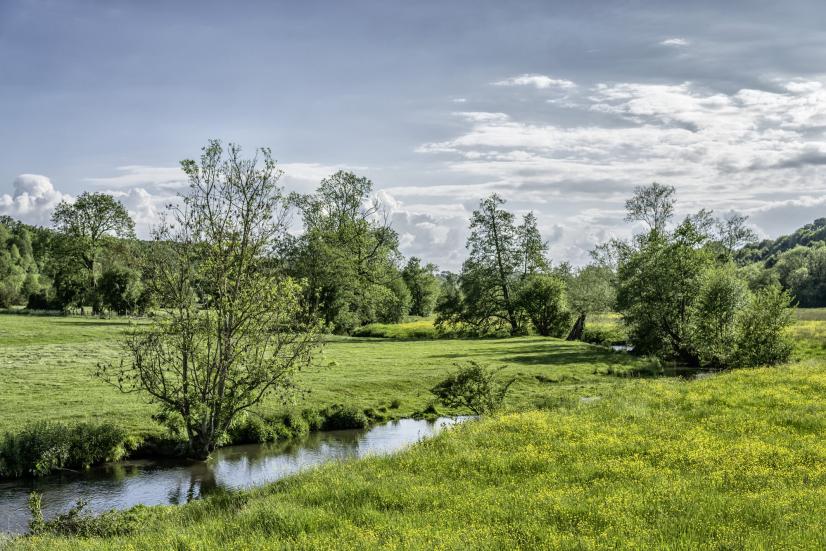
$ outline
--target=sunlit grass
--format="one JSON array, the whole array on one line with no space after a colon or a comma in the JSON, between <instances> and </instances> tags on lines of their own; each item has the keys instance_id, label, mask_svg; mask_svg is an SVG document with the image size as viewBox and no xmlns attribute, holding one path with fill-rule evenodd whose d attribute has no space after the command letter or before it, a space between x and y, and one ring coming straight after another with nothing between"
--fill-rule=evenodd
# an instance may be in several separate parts
<instances>
[{"instance_id":1,"label":"sunlit grass","mask_svg":"<svg viewBox=\"0 0 826 551\"><path fill-rule=\"evenodd\" d=\"M517 378L506 405L514 409L530 408L539 403L583 395L600 395L604 388L623 383L616 378L596 373L619 372L634 367L638 361L626 355L580 343L533 337L512 339L385 340L375 339L337 338L330 341L316 357L313 365L298 375L298 383L306 392L287 405L272 397L258 408L264 414L282 413L290 409L321 408L337 403L366 408L385 408L387 417L408 417L425 408L432 400L429 390L460 362L474 360L493 366L509 366L500 376ZM124 395L93 376L97 362L118 361L122 353L118 341L129 321L66 317L0 316L0 430L15 429L30 421L52 419L70 422L100 419L113 421L138 434L159 434L163 429L150 419L156 409L139 394ZM394 400L401 404L396 408L388 408Z\"/></svg>"},{"instance_id":2,"label":"sunlit grass","mask_svg":"<svg viewBox=\"0 0 826 551\"><path fill-rule=\"evenodd\" d=\"M506 414L461 426L395 456L332 464L253 492L209 499L182 507L143 509L136 533L125 538L84 540L38 539L15 542L20 547L51 549L292 549L468 549L821 549L826 547L826 438L826 362L811 360L804 363L767 369L741 370L690 383L676 379L637 380L606 393L601 400L573 402L552 409Z\"/></svg>"}]
</instances>

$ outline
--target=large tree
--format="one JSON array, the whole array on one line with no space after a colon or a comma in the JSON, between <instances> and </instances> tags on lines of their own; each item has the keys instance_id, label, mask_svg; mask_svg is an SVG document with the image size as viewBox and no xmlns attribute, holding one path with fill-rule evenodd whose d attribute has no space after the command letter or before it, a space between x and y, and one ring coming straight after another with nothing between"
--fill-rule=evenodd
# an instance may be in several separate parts
<instances>
[{"instance_id":1,"label":"large tree","mask_svg":"<svg viewBox=\"0 0 826 551\"><path fill-rule=\"evenodd\" d=\"M400 284L398 236L389 224L387 215L381 203L371 197L373 184L369 179L344 171L340 171L321 181L316 193L295 198L303 216L305 232L294 246L290 265L293 273L307 281L306 304L309 312L320 314L328 325L340 332L347 332L364 323L392 317L393 312L405 312L397 306L406 299Z\"/></svg>"},{"instance_id":2,"label":"large tree","mask_svg":"<svg viewBox=\"0 0 826 551\"><path fill-rule=\"evenodd\" d=\"M147 268L152 271L149 279L165 311L129 334L125 344L128 355L122 363L101 365L100 375L124 391L140 391L161 407L161 418L184 434L189 455L200 459L209 455L238 414L256 405L268 394L288 392L293 386L292 374L309 361L318 341L318 325L301 316L301 284L283 274L277 254L285 237L285 201L278 183L280 173L268 149L261 149L254 158L241 158L239 146L231 145L225 150L216 140L203 149L200 161L184 160L181 166L190 179L190 189L179 205L170 207L169 221L155 230L155 242Z\"/></svg>"},{"instance_id":3,"label":"large tree","mask_svg":"<svg viewBox=\"0 0 826 551\"><path fill-rule=\"evenodd\" d=\"M470 235L467 241L468 257L463 266L462 275L462 284L467 304L466 313L469 321L479 326L485 326L491 323L504 323L513 335L520 330L519 310L514 295L518 272L523 263L524 256L519 249L519 235L515 226L513 214L503 208L504 202L498 195L493 194L480 202L479 208L472 213L470 225Z\"/></svg>"},{"instance_id":4,"label":"large tree","mask_svg":"<svg viewBox=\"0 0 826 551\"><path fill-rule=\"evenodd\" d=\"M84 192L73 202L63 201L56 207L52 217L52 222L58 231L69 239L64 242L69 248L63 253L77 255L86 270L89 289L89 297L92 301L93 312L98 313L100 309L100 299L97 292L99 273L99 261L102 249L110 237L134 238L134 223L123 204L110 195L102 193L94 193Z\"/></svg>"}]
</instances>

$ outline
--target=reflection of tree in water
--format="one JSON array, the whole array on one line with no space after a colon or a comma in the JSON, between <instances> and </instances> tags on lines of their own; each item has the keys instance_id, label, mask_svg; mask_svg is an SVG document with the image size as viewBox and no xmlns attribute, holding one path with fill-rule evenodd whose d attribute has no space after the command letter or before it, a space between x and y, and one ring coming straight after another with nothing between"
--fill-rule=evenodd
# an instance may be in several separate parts
<instances>
[{"instance_id":1,"label":"reflection of tree in water","mask_svg":"<svg viewBox=\"0 0 826 551\"><path fill-rule=\"evenodd\" d=\"M229 467L235 467L241 462L249 475L272 466L269 462L276 459L286 464L300 465L303 459L308 459L308 464L317 464L319 459L355 456L366 430L341 430L326 432L315 432L299 439L292 439L271 443L234 446L217 450L213 457L209 462L217 470L223 464Z\"/></svg>"},{"instance_id":2,"label":"reflection of tree in water","mask_svg":"<svg viewBox=\"0 0 826 551\"><path fill-rule=\"evenodd\" d=\"M213 470L211 466L203 461L190 466L187 471L189 475L188 480L183 477L180 478L176 487L171 488L168 494L168 500L170 504L179 505L209 494L218 488L218 484Z\"/></svg>"}]
</instances>

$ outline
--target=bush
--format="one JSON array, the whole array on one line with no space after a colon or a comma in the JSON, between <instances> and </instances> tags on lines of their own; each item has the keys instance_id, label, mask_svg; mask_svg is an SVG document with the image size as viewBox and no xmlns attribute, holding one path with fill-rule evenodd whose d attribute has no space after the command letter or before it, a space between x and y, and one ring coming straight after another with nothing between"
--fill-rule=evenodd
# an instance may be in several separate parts
<instances>
[{"instance_id":1,"label":"bush","mask_svg":"<svg viewBox=\"0 0 826 551\"><path fill-rule=\"evenodd\" d=\"M300 414L295 412L291 412L284 417L283 422L284 426L290 431L292 437L298 437L305 436L310 430L309 422Z\"/></svg>"},{"instance_id":2,"label":"bush","mask_svg":"<svg viewBox=\"0 0 826 551\"><path fill-rule=\"evenodd\" d=\"M315 409L306 409L301 412L301 416L304 418L308 425L309 431L317 431L322 430L324 423L324 417L321 412Z\"/></svg>"},{"instance_id":3,"label":"bush","mask_svg":"<svg viewBox=\"0 0 826 551\"><path fill-rule=\"evenodd\" d=\"M752 367L778 364L789 360L793 347L785 330L792 324L791 296L777 285L757 291L738 317L738 333L736 347L737 351L736 362L739 367Z\"/></svg>"},{"instance_id":4,"label":"bush","mask_svg":"<svg viewBox=\"0 0 826 551\"><path fill-rule=\"evenodd\" d=\"M733 364L737 350L736 344L737 334L737 316L747 303L750 294L746 284L737 274L732 265L706 271L702 276L699 290L691 310L691 341L698 356L701 364L713 367L725 367Z\"/></svg>"},{"instance_id":5,"label":"bush","mask_svg":"<svg viewBox=\"0 0 826 551\"><path fill-rule=\"evenodd\" d=\"M323 430L363 429L369 427L369 421L363 412L352 406L347 406L333 405L326 409L323 414L325 419L323 425Z\"/></svg>"},{"instance_id":6,"label":"bush","mask_svg":"<svg viewBox=\"0 0 826 551\"><path fill-rule=\"evenodd\" d=\"M34 492L29 495L29 508L32 519L29 526L29 535L49 535L105 538L130 534L136 529L138 519L135 511L122 512L110 511L96 516L86 513L87 502L81 499L68 512L57 515L54 519L46 521L42 513L42 499L40 494Z\"/></svg>"},{"instance_id":7,"label":"bush","mask_svg":"<svg viewBox=\"0 0 826 551\"><path fill-rule=\"evenodd\" d=\"M524 309L537 333L543 336L563 337L570 326L572 316L568 309L564 281L556 276L544 274L536 274L528 277L519 288L517 294L517 302Z\"/></svg>"},{"instance_id":8,"label":"bush","mask_svg":"<svg viewBox=\"0 0 826 551\"><path fill-rule=\"evenodd\" d=\"M40 421L26 426L18 434L6 433L0 444L0 477L43 476L57 470L66 468L75 469L85 469L100 463L122 459L130 445L127 433L122 429L109 423L83 423L73 426L47 421Z\"/></svg>"},{"instance_id":9,"label":"bush","mask_svg":"<svg viewBox=\"0 0 826 551\"><path fill-rule=\"evenodd\" d=\"M228 432L226 440L233 445L244 444L264 443L276 440L277 435L271 423L259 416L247 413L249 414L238 417L231 426Z\"/></svg>"},{"instance_id":10,"label":"bush","mask_svg":"<svg viewBox=\"0 0 826 551\"><path fill-rule=\"evenodd\" d=\"M604 324L592 324L585 325L581 339L582 341L587 343L605 346L625 344L628 338L623 326L619 324L612 325Z\"/></svg>"},{"instance_id":11,"label":"bush","mask_svg":"<svg viewBox=\"0 0 826 551\"><path fill-rule=\"evenodd\" d=\"M468 409L476 415L481 415L493 412L500 407L510 386L515 379L502 383L494 383L494 378L498 372L505 368L504 366L498 369L487 369L475 362L470 362L430 390L442 404L450 408L463 407Z\"/></svg>"}]
</instances>

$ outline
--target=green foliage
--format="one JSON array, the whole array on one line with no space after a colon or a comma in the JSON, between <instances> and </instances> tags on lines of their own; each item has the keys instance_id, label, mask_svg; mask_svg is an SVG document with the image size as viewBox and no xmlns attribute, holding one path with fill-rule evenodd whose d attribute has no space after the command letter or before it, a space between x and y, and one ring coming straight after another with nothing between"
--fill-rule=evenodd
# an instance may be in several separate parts
<instances>
[{"instance_id":1,"label":"green foliage","mask_svg":"<svg viewBox=\"0 0 826 551\"><path fill-rule=\"evenodd\" d=\"M638 237L636 247L626 252L620 260L618 268L618 282L617 305L628 327L629 337L637 353L677 359L689 363L696 363L698 359L691 340L691 304L698 295L703 279L703 274L714 265L714 256L703 246L708 238L691 219L687 219L672 233L665 233L654 230L647 234Z\"/></svg>"},{"instance_id":2,"label":"green foliage","mask_svg":"<svg viewBox=\"0 0 826 551\"><path fill-rule=\"evenodd\" d=\"M236 444L264 443L275 441L278 436L271 422L259 416L244 412L245 413L235 418L227 432L227 443Z\"/></svg>"},{"instance_id":3,"label":"green foliage","mask_svg":"<svg viewBox=\"0 0 826 551\"><path fill-rule=\"evenodd\" d=\"M62 256L67 257L62 264L66 266L81 264L86 272L86 296L92 303L94 313L100 312L101 300L98 291L101 258L107 244L112 242L113 237L134 239L134 223L123 204L109 194L85 192L72 202L64 201L57 205L52 215L52 223L65 238L62 242Z\"/></svg>"},{"instance_id":4,"label":"green foliage","mask_svg":"<svg viewBox=\"0 0 826 551\"><path fill-rule=\"evenodd\" d=\"M458 279L449 276L444 279L442 294L436 308L437 316L435 324L438 330L456 330L459 326L463 332L476 335L486 335L504 333L515 335L524 333L524 314L518 303L518 289L522 280L531 275L547 271L550 264L545 257L547 246L539 234L535 216L531 213L525 214L521 225L516 226L514 214L503 208L505 202L495 193L481 201L479 207L471 216L470 231L466 246L469 252Z\"/></svg>"},{"instance_id":5,"label":"green foliage","mask_svg":"<svg viewBox=\"0 0 826 551\"><path fill-rule=\"evenodd\" d=\"M533 274L527 276L518 288L517 301L518 305L527 315L537 333L543 336L563 337L570 327L571 317L566 298L564 281L557 276L542 274Z\"/></svg>"},{"instance_id":6,"label":"green foliage","mask_svg":"<svg viewBox=\"0 0 826 551\"><path fill-rule=\"evenodd\" d=\"M791 296L777 286L757 291L745 307L737 314L739 322L735 361L736 365L747 367L776 365L788 361L794 349L786 329L792 324Z\"/></svg>"},{"instance_id":7,"label":"green foliage","mask_svg":"<svg viewBox=\"0 0 826 551\"><path fill-rule=\"evenodd\" d=\"M425 317L431 315L439 294L439 282L434 273L437 268L432 264L423 265L418 257L411 257L402 271L402 277L410 293L411 300L410 302L409 315Z\"/></svg>"},{"instance_id":8,"label":"green foliage","mask_svg":"<svg viewBox=\"0 0 826 551\"><path fill-rule=\"evenodd\" d=\"M82 499L66 512L57 515L52 519L46 521L43 516L42 509L42 496L36 492L32 492L29 496L28 504L32 520L29 527L29 536L67 536L85 538L108 538L127 535L135 531L138 525L138 515L135 510L124 512L111 511L96 515L86 512L88 503Z\"/></svg>"},{"instance_id":9,"label":"green foliage","mask_svg":"<svg viewBox=\"0 0 826 551\"><path fill-rule=\"evenodd\" d=\"M737 346L739 328L737 322L741 319L747 319L742 311L748 302L750 294L744 281L738 277L733 266L726 265L721 267L710 269L703 274L698 293L691 306L692 333L691 340L702 364L717 367L731 366L737 363L740 352Z\"/></svg>"},{"instance_id":10,"label":"green foliage","mask_svg":"<svg viewBox=\"0 0 826 551\"><path fill-rule=\"evenodd\" d=\"M494 380L498 374L505 366L494 369L484 367L474 361L470 361L430 390L443 405L452 408L465 408L477 415L489 414L500 408L510 387L513 383L514 379L501 383Z\"/></svg>"},{"instance_id":11,"label":"green foliage","mask_svg":"<svg viewBox=\"0 0 826 551\"><path fill-rule=\"evenodd\" d=\"M43 275L36 259L32 241L32 233L26 225L15 221L7 217L0 217L0 308L7 308L12 306L26 304L30 295L42 293L48 288L48 280Z\"/></svg>"},{"instance_id":12,"label":"green foliage","mask_svg":"<svg viewBox=\"0 0 826 551\"><path fill-rule=\"evenodd\" d=\"M261 149L252 159L241 158L241 148L231 143L225 150L219 141L212 141L204 149L199 163L188 159L180 164L190 180L190 190L183 198L183 206L169 206L170 222L157 228L151 264L153 292L164 306L163 314L154 316L148 324L134 327L122 338L127 358L98 364L97 376L124 392L139 391L149 398L176 427L182 423L191 456L205 459L229 430L236 416L258 404L269 393L290 394L295 372L309 363L318 343L319 329L317 320L303 316L303 284L283 274L273 253L286 243L286 200L278 183L279 173L268 149Z\"/></svg>"},{"instance_id":13,"label":"green foliage","mask_svg":"<svg viewBox=\"0 0 826 551\"><path fill-rule=\"evenodd\" d=\"M409 321L400 323L388 324L382 324L374 323L363 326L353 331L352 335L356 337L389 338L387 339L429 339L447 337L451 335L450 333L437 331L432 320L428 319Z\"/></svg>"},{"instance_id":14,"label":"green foliage","mask_svg":"<svg viewBox=\"0 0 826 551\"><path fill-rule=\"evenodd\" d=\"M112 267L102 273L98 286L98 291L102 306L120 315L131 313L142 313L147 307L149 294L141 279L141 274L136 270L120 267Z\"/></svg>"},{"instance_id":15,"label":"green foliage","mask_svg":"<svg viewBox=\"0 0 826 551\"><path fill-rule=\"evenodd\" d=\"M357 429L367 428L369 425L369 420L364 412L353 406L349 405L334 405L325 409L322 413L324 420L322 427L323 430L334 430Z\"/></svg>"},{"instance_id":16,"label":"green foliage","mask_svg":"<svg viewBox=\"0 0 826 551\"><path fill-rule=\"evenodd\" d=\"M322 180L315 194L293 197L303 216L305 233L288 248L288 262L290 273L296 278L306 281L304 305L308 316L321 316L327 326L339 333L349 333L365 323L377 321L399 321L409 308L410 296L402 282L398 267L401 256L398 250L398 236L386 221L381 204L376 200L370 202L373 185L370 180L345 171L340 171Z\"/></svg>"},{"instance_id":17,"label":"green foliage","mask_svg":"<svg viewBox=\"0 0 826 551\"><path fill-rule=\"evenodd\" d=\"M18 432L7 432L0 443L0 477L43 476L61 469L85 469L97 464L122 458L130 445L130 440L125 430L108 422L100 423L80 423L70 426L63 423L50 421L36 421L25 426Z\"/></svg>"}]
</instances>

